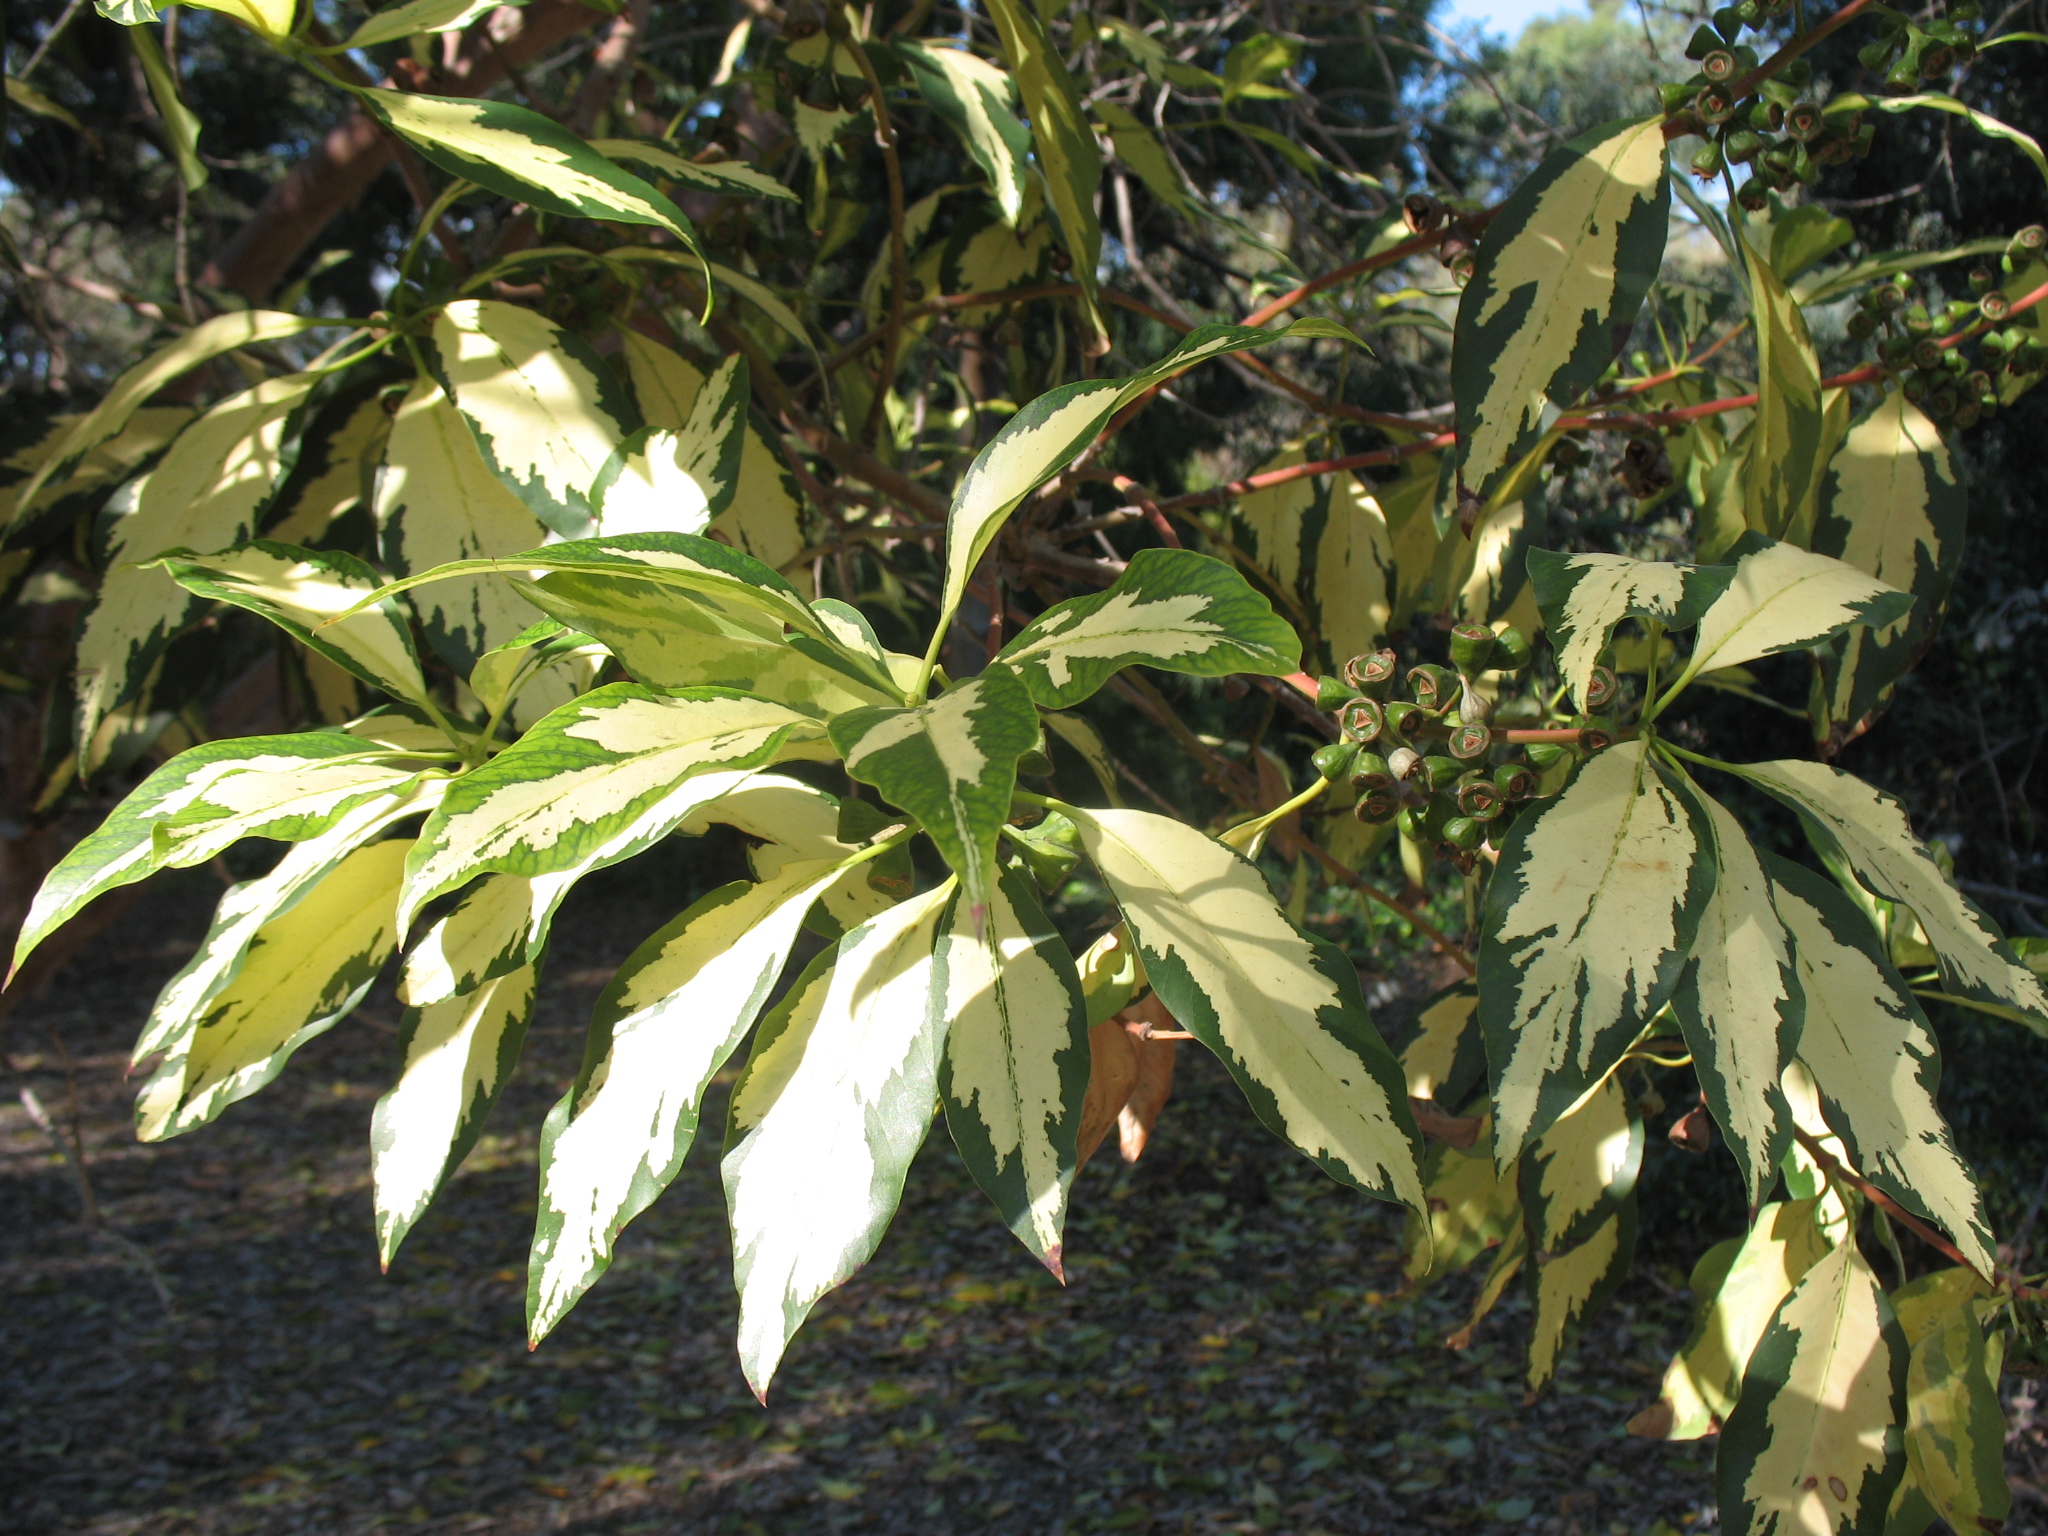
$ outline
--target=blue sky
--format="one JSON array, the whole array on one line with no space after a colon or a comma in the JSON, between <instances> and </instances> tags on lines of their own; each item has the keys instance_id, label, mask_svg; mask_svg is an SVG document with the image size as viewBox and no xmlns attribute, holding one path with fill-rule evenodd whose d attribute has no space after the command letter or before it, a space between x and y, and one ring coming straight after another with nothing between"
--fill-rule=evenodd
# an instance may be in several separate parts
<instances>
[{"instance_id":1,"label":"blue sky","mask_svg":"<svg viewBox=\"0 0 2048 1536\"><path fill-rule=\"evenodd\" d=\"M1584 14L1587 8L1581 0L1451 0L1438 13L1439 24L1478 23L1488 33L1501 35L1512 40L1527 22L1540 16L1549 16L1567 12Z\"/></svg>"}]
</instances>

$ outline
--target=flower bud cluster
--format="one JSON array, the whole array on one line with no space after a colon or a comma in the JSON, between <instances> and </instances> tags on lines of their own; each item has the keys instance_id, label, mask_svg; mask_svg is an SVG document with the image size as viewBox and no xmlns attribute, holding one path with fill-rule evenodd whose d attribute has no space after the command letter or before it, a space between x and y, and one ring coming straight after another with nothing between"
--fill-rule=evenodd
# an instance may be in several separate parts
<instances>
[{"instance_id":1,"label":"flower bud cluster","mask_svg":"<svg viewBox=\"0 0 2048 1536\"><path fill-rule=\"evenodd\" d=\"M1418 190L1404 198L1402 208L1404 221L1413 235L1422 236L1442 231L1436 254L1460 287L1469 281L1475 269L1479 238L1476 230L1433 195Z\"/></svg>"}]
</instances>

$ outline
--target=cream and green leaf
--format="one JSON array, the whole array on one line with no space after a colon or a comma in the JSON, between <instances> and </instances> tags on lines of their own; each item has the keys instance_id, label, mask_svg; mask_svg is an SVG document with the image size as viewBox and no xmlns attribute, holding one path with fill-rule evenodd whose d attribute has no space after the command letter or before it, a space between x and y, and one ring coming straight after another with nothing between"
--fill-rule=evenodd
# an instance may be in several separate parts
<instances>
[{"instance_id":1,"label":"cream and green leaf","mask_svg":"<svg viewBox=\"0 0 2048 1536\"><path fill-rule=\"evenodd\" d=\"M1400 1067L1366 1014L1353 966L1334 946L1301 933L1273 898L1257 868L1220 842L1181 822L1139 811L1087 811L1068 807L1084 848L1121 910L1151 984L1175 1019L1221 1059L1262 1121L1338 1180L1360 1191L1421 1209L1423 1197L1417 1165L1417 1135Z\"/></svg>"},{"instance_id":2,"label":"cream and green leaf","mask_svg":"<svg viewBox=\"0 0 2048 1536\"><path fill-rule=\"evenodd\" d=\"M1493 1084L1497 1155L1505 1164L1567 1111L1611 1070L1644 1027L1671 999L1714 889L1712 852L1674 779L1638 742L1625 742L1592 756L1563 792L1511 830L1486 893L1479 961L1480 1011Z\"/></svg>"},{"instance_id":3,"label":"cream and green leaf","mask_svg":"<svg viewBox=\"0 0 2048 1536\"><path fill-rule=\"evenodd\" d=\"M1587 1240L1633 1195L1642 1160L1645 1128L1630 1096L1616 1075L1612 1075L1533 1143L1517 1162L1518 1194L1538 1266Z\"/></svg>"},{"instance_id":4,"label":"cream and green leaf","mask_svg":"<svg viewBox=\"0 0 2048 1536\"><path fill-rule=\"evenodd\" d=\"M1734 568L1644 561L1616 555L1563 553L1531 548L1526 557L1528 574L1548 633L1556 649L1559 677L1581 701L1615 625L1626 618L1653 620L1672 630L1693 627L1734 578Z\"/></svg>"},{"instance_id":5,"label":"cream and green leaf","mask_svg":"<svg viewBox=\"0 0 2048 1536\"><path fill-rule=\"evenodd\" d=\"M1818 360L1800 307L1770 264L1745 234L1740 240L1750 290L1757 342L1759 387L1755 419L1747 458L1745 521L1751 531L1773 540L1794 537L1801 523L1811 524L1811 508L1827 461L1822 451L1823 401Z\"/></svg>"},{"instance_id":6,"label":"cream and green leaf","mask_svg":"<svg viewBox=\"0 0 2048 1536\"><path fill-rule=\"evenodd\" d=\"M1579 1245L1553 1254L1536 1266L1529 1280L1534 1299L1527 1381L1532 1392L1551 1378L1566 1347L1627 1279L1634 1256L1639 1221L1635 1200L1626 1199Z\"/></svg>"},{"instance_id":7,"label":"cream and green leaf","mask_svg":"<svg viewBox=\"0 0 2048 1536\"><path fill-rule=\"evenodd\" d=\"M1913 598L1847 563L1785 544L1752 539L1738 547L1733 581L1699 620L1694 652L1673 688L1682 687L1701 673L1742 665L1771 654L1814 646L1854 625L1885 626L1905 615Z\"/></svg>"},{"instance_id":8,"label":"cream and green leaf","mask_svg":"<svg viewBox=\"0 0 2048 1536\"><path fill-rule=\"evenodd\" d=\"M1590 129L1550 153L1512 192L1481 236L1473 274L1459 302L1452 364L1460 479L1484 500L1545 432L1550 415L1593 384L1624 345L1663 257L1670 200L1660 117L1620 120Z\"/></svg>"}]
</instances>

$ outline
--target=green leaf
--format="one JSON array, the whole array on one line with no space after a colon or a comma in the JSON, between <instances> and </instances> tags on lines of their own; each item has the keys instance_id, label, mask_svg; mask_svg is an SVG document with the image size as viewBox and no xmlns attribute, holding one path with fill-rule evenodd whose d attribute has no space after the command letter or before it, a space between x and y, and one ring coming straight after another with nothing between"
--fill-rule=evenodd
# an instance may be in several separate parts
<instances>
[{"instance_id":1,"label":"green leaf","mask_svg":"<svg viewBox=\"0 0 2048 1536\"><path fill-rule=\"evenodd\" d=\"M1987 1339L1970 1300L1941 1310L1921 1337L1912 1341L1907 1370L1905 1446L1910 1478L1954 1532L1999 1531L2011 1510L2011 1491L2004 1465L2007 1425L1998 1390L2004 1338Z\"/></svg>"},{"instance_id":2,"label":"green leaf","mask_svg":"<svg viewBox=\"0 0 2048 1536\"><path fill-rule=\"evenodd\" d=\"M1046 712L1040 717L1044 727L1067 744L1080 756L1095 778L1105 798L1112 807L1121 809L1124 805L1117 783L1116 766L1100 733L1091 722L1079 715L1059 712Z\"/></svg>"},{"instance_id":3,"label":"green leaf","mask_svg":"<svg viewBox=\"0 0 2048 1536\"><path fill-rule=\"evenodd\" d=\"M194 1130L271 1081L297 1049L351 1012L376 977L396 945L395 905L409 842L403 839L375 842L328 860L330 834L296 847L269 877L231 890L194 963L166 988L151 1027L188 982L224 949L234 949L234 963L162 1043L167 1056L137 1097L137 1135L148 1142ZM251 887L283 888L277 874L289 868L296 883L292 900L263 913Z\"/></svg>"},{"instance_id":4,"label":"green leaf","mask_svg":"<svg viewBox=\"0 0 2048 1536\"><path fill-rule=\"evenodd\" d=\"M1226 106L1239 99L1289 99L1293 92L1269 83L1295 65L1300 55L1300 44L1262 32L1234 43L1226 56L1223 79L1223 99Z\"/></svg>"},{"instance_id":5,"label":"green leaf","mask_svg":"<svg viewBox=\"0 0 2048 1536\"><path fill-rule=\"evenodd\" d=\"M1900 1427L1904 1416L1906 1350L1896 1319L1854 1242L1845 1242L1815 1262L1780 1305L1747 1364L1740 1396L1716 1450L1716 1475L1722 1530L1728 1536L1880 1536L1894 1491L1905 1469Z\"/></svg>"},{"instance_id":6,"label":"green leaf","mask_svg":"<svg viewBox=\"0 0 2048 1536\"><path fill-rule=\"evenodd\" d=\"M745 780L747 770L777 761L831 756L817 722L782 705L726 689L655 690L629 683L608 685L553 711L502 753L450 785L447 798L423 828L409 868L399 919L404 930L427 902L485 872L556 877L563 886L639 852L668 834L682 819Z\"/></svg>"},{"instance_id":7,"label":"green leaf","mask_svg":"<svg viewBox=\"0 0 2048 1536\"><path fill-rule=\"evenodd\" d=\"M406 0L406 2L375 13L360 24L341 46L346 50L352 51L425 33L441 33L462 30L494 9L498 0Z\"/></svg>"},{"instance_id":8,"label":"green leaf","mask_svg":"<svg viewBox=\"0 0 2048 1536\"><path fill-rule=\"evenodd\" d=\"M673 1181L696 1135L704 1090L753 1025L781 973L812 904L842 873L839 862L804 861L759 883L733 882L701 898L642 944L618 970L601 994L592 1019L589 1056L578 1079L548 1118L540 1154L541 1191L529 1271L528 1328L534 1344L547 1335L609 1267L618 1234Z\"/></svg>"},{"instance_id":9,"label":"green leaf","mask_svg":"<svg viewBox=\"0 0 2048 1536\"><path fill-rule=\"evenodd\" d=\"M1939 957L1945 989L1965 997L2012 1006L2026 1013L2035 1032L2048 1034L2048 999L2039 976L2020 961L1997 927L1957 891L1913 831L1898 800L1841 771L1820 763L1784 760L1741 767L1740 774L1798 812L1818 842L1837 851L1864 884L1880 896L1911 908Z\"/></svg>"},{"instance_id":10,"label":"green leaf","mask_svg":"<svg viewBox=\"0 0 2048 1536\"><path fill-rule=\"evenodd\" d=\"M1148 978L1172 1016L1222 1060L1262 1121L1340 1182L1362 1192L1422 1208L1416 1133L1399 1066L1365 1011L1354 968L1334 946L1302 934L1287 918L1255 866L1201 831L1168 818L1138 811L1085 811L1068 807L1087 853L1121 910Z\"/></svg>"},{"instance_id":11,"label":"green leaf","mask_svg":"<svg viewBox=\"0 0 2048 1536\"><path fill-rule=\"evenodd\" d=\"M47 937L98 896L164 869L205 863L248 836L297 843L327 830L344 814L371 799L388 796L417 776L421 764L392 759L343 732L320 730L296 734L219 740L188 749L157 769L51 870L37 891L18 938L13 963L17 968Z\"/></svg>"},{"instance_id":12,"label":"green leaf","mask_svg":"<svg viewBox=\"0 0 2048 1536\"><path fill-rule=\"evenodd\" d=\"M1014 227L1024 205L1032 133L1012 111L1017 85L1010 75L965 50L909 40L896 44L896 55L903 60L927 105L954 130L989 180L1005 222Z\"/></svg>"},{"instance_id":13,"label":"green leaf","mask_svg":"<svg viewBox=\"0 0 2048 1536\"><path fill-rule=\"evenodd\" d=\"M995 664L927 704L909 708L866 708L835 717L829 725L831 738L853 780L874 786L888 801L916 817L960 880L974 920L979 923L993 896L996 845L1010 810L1018 757L1037 746L1041 733L1028 691L1012 670Z\"/></svg>"},{"instance_id":14,"label":"green leaf","mask_svg":"<svg viewBox=\"0 0 2048 1536\"><path fill-rule=\"evenodd\" d=\"M161 562L178 583L199 596L240 606L273 622L303 644L364 681L416 705L429 698L406 609L393 598L381 596L370 606L360 604L364 594L377 592L382 584L373 568L343 551L315 551L259 540L211 555L168 554Z\"/></svg>"},{"instance_id":15,"label":"green leaf","mask_svg":"<svg viewBox=\"0 0 2048 1536\"><path fill-rule=\"evenodd\" d=\"M1694 1288L1702 1303L1697 1323L1665 1373L1659 1403L1630 1424L1631 1433L1672 1440L1697 1440L1715 1431L1734 1409L1749 1359L1779 1306L1798 1281L1831 1247L1815 1218L1815 1200L1765 1204L1734 1252L1712 1295L1701 1295L1700 1274L1696 1269Z\"/></svg>"},{"instance_id":16,"label":"green leaf","mask_svg":"<svg viewBox=\"0 0 2048 1536\"><path fill-rule=\"evenodd\" d=\"M1769 264L1775 274L1788 285L1818 262L1855 239L1855 228L1850 222L1812 204L1779 210L1769 224Z\"/></svg>"},{"instance_id":17,"label":"green leaf","mask_svg":"<svg viewBox=\"0 0 2048 1536\"><path fill-rule=\"evenodd\" d=\"M442 170L519 202L558 214L664 228L701 262L705 259L694 226L673 202L642 179L624 171L586 141L541 114L505 101L437 96L361 86L354 93L382 121Z\"/></svg>"},{"instance_id":18,"label":"green leaf","mask_svg":"<svg viewBox=\"0 0 2048 1536\"><path fill-rule=\"evenodd\" d=\"M1643 1121L1616 1075L1611 1074L1588 1097L1552 1125L1517 1162L1518 1191L1536 1261L1540 1267L1552 1257L1593 1238L1596 1229L1613 1216L1634 1191L1641 1164L1644 1140Z\"/></svg>"},{"instance_id":19,"label":"green leaf","mask_svg":"<svg viewBox=\"0 0 2048 1536\"><path fill-rule=\"evenodd\" d=\"M171 380L223 353L332 324L329 320L250 309L221 315L193 327L119 376L92 411L77 420L14 498L15 517L31 505L45 486L59 482L70 473L89 450L119 434L145 402Z\"/></svg>"},{"instance_id":20,"label":"green leaf","mask_svg":"<svg viewBox=\"0 0 2048 1536\"><path fill-rule=\"evenodd\" d=\"M1084 346L1093 354L1107 349L1107 337L1095 300L1102 231L1094 207L1101 171L1099 150L1082 109L1079 92L1058 50L1054 47L1035 8L1025 0L990 0L988 13L995 25L1012 76L1016 80L1045 182L1046 198L1059 222L1063 239L1073 264L1071 275L1083 291L1085 316L1093 339Z\"/></svg>"},{"instance_id":21,"label":"green leaf","mask_svg":"<svg viewBox=\"0 0 2048 1536\"><path fill-rule=\"evenodd\" d=\"M1589 130L1552 152L1511 194L1480 240L1474 273L1460 300L1453 357L1460 476L1484 501L1542 435L1550 406L1566 406L1596 381L1625 341L1662 259L1671 200L1659 117L1615 121Z\"/></svg>"},{"instance_id":22,"label":"green leaf","mask_svg":"<svg viewBox=\"0 0 2048 1536\"><path fill-rule=\"evenodd\" d=\"M186 192L197 192L208 180L208 171L197 150L201 121L183 101L177 76L155 33L139 25L126 34L140 65Z\"/></svg>"},{"instance_id":23,"label":"green leaf","mask_svg":"<svg viewBox=\"0 0 2048 1536\"><path fill-rule=\"evenodd\" d=\"M372 1115L370 1140L379 1257L386 1270L411 1227L474 1146L519 1057L533 1007L537 972L529 963L485 981L479 987L404 1011L399 1032L403 1064L399 1081L379 1099Z\"/></svg>"},{"instance_id":24,"label":"green leaf","mask_svg":"<svg viewBox=\"0 0 2048 1536\"><path fill-rule=\"evenodd\" d=\"M1837 741L1855 733L1881 708L1926 644L1941 615L1961 560L1969 499L1944 441L1919 409L1894 390L1850 430L1824 476L1813 548L1818 553L1835 557L1914 597L1911 612L1887 625L1853 628L1822 652L1817 698L1826 715L1815 726Z\"/></svg>"},{"instance_id":25,"label":"green leaf","mask_svg":"<svg viewBox=\"0 0 2048 1536\"><path fill-rule=\"evenodd\" d=\"M1591 757L1564 791L1511 830L1485 897L1479 964L1480 1007L1495 1101L1497 1155L1505 1165L1600 1081L1673 994L1714 888L1714 862L1684 798L1640 742L1624 742Z\"/></svg>"},{"instance_id":26,"label":"green leaf","mask_svg":"<svg viewBox=\"0 0 2048 1536\"><path fill-rule=\"evenodd\" d=\"M649 167L692 192L720 195L762 197L791 202L801 202L797 194L772 176L739 158L710 162L693 161L663 145L628 139L600 139L590 141L590 147L609 159L631 161Z\"/></svg>"},{"instance_id":27,"label":"green leaf","mask_svg":"<svg viewBox=\"0 0 2048 1536\"><path fill-rule=\"evenodd\" d=\"M1671 1000L1708 1105L1742 1172L1751 1206L1760 1202L1791 1145L1793 1122L1780 1079L1796 1050L1806 1009L1791 939L1776 909L1774 884L1739 822L1721 805L1680 773L1672 781L1688 801L1695 823L1705 834L1716 869L1714 891L1701 916L1693 949Z\"/></svg>"},{"instance_id":28,"label":"green leaf","mask_svg":"<svg viewBox=\"0 0 2048 1536\"><path fill-rule=\"evenodd\" d=\"M938 925L933 996L941 1018L949 1020L938 1085L950 1132L968 1169L1022 1243L1057 1277L1063 1278L1063 1229L1091 1060L1087 1006L1071 955L1039 905L1028 878L1015 869L1002 872L979 933L964 900L956 896Z\"/></svg>"},{"instance_id":29,"label":"green leaf","mask_svg":"<svg viewBox=\"0 0 2048 1536\"><path fill-rule=\"evenodd\" d=\"M591 498L599 509L599 527L606 536L653 532L700 533L731 505L738 486L747 433L750 393L745 355L733 354L697 392L687 418L679 428L650 427L622 442L597 478Z\"/></svg>"},{"instance_id":30,"label":"green leaf","mask_svg":"<svg viewBox=\"0 0 2048 1536\"><path fill-rule=\"evenodd\" d=\"M541 522L565 538L578 539L597 530L596 482L620 443L639 423L610 370L585 342L532 310L494 300L461 300L447 305L432 326L440 382L469 424L486 464Z\"/></svg>"},{"instance_id":31,"label":"green leaf","mask_svg":"<svg viewBox=\"0 0 2048 1536\"><path fill-rule=\"evenodd\" d=\"M1798 1051L1818 1090L1827 1124L1841 1139L1857 1171L1909 1211L1945 1229L1969 1262L1988 1274L1994 1267L1993 1240L1971 1170L1958 1154L1936 1100L1940 1074L1939 1048L1925 1015L1882 949L1866 917L1832 881L1775 857L1769 866L1778 889L1778 909L1793 937L1808 1005Z\"/></svg>"},{"instance_id":32,"label":"green leaf","mask_svg":"<svg viewBox=\"0 0 2048 1536\"><path fill-rule=\"evenodd\" d=\"M1672 630L1695 626L1736 576L1734 567L1642 561L1619 555L1562 553L1533 547L1526 555L1527 569L1543 619L1557 652L1560 677L1582 701L1613 627L1627 617L1655 620Z\"/></svg>"},{"instance_id":33,"label":"green leaf","mask_svg":"<svg viewBox=\"0 0 2048 1536\"><path fill-rule=\"evenodd\" d=\"M2014 144L2033 164L2044 180L2048 182L2048 157L2037 140L1995 118L1974 109L1952 96L1940 92L1871 99L1854 93L1829 101L1829 115L1850 111L1873 110L1896 114L1923 107L1964 118L1982 134Z\"/></svg>"},{"instance_id":34,"label":"green leaf","mask_svg":"<svg viewBox=\"0 0 2048 1536\"><path fill-rule=\"evenodd\" d=\"M775 443L772 425L756 412L748 416L732 505L713 520L709 532L728 541L733 547L778 570L792 561L807 546L803 506L799 488ZM705 381L705 375L673 351L629 328L619 333L627 377L648 426L683 430Z\"/></svg>"},{"instance_id":35,"label":"green leaf","mask_svg":"<svg viewBox=\"0 0 2048 1536\"><path fill-rule=\"evenodd\" d=\"M1154 130L1118 104L1104 99L1091 104L1099 123L1098 134L1109 139L1115 154L1138 178L1159 204L1186 219L1199 220L1203 215L1202 203Z\"/></svg>"},{"instance_id":36,"label":"green leaf","mask_svg":"<svg viewBox=\"0 0 2048 1536\"><path fill-rule=\"evenodd\" d=\"M945 1028L935 1001L937 927L954 893L950 882L885 912L841 940L829 970L815 970L800 981L779 1016L765 1022L733 1099L733 1143L722 1163L733 1237L735 1283L740 1293L739 1348L744 1375L762 1398L793 1334L818 1300L870 1258L897 1206L908 1169L932 1122Z\"/></svg>"},{"instance_id":37,"label":"green leaf","mask_svg":"<svg viewBox=\"0 0 2048 1536\"><path fill-rule=\"evenodd\" d=\"M1152 387L1212 357L1286 338L1296 327L1271 332L1237 326L1204 325L1188 333L1173 350L1148 369L1122 380L1084 380L1047 391L1030 400L977 455L956 489L948 519L947 562L940 631L958 605L969 578L1004 521L1024 497L1076 458L1117 411Z\"/></svg>"},{"instance_id":38,"label":"green leaf","mask_svg":"<svg viewBox=\"0 0 2048 1536\"><path fill-rule=\"evenodd\" d=\"M149 474L123 488L109 503L106 571L79 633L76 656L79 740L90 743L104 714L141 694L152 667L202 606L163 572L142 565L167 548L220 548L248 538L282 473L287 442L316 380L311 375L293 375L265 382L222 401L184 429ZM40 470L16 502L21 507L43 476ZM70 432L66 442L77 442L90 417Z\"/></svg>"},{"instance_id":39,"label":"green leaf","mask_svg":"<svg viewBox=\"0 0 2048 1536\"><path fill-rule=\"evenodd\" d=\"M1243 673L1282 677L1300 669L1300 643L1294 631L1244 579L1218 560L1186 550L1140 550L1117 580L1103 592L1069 600L1046 610L1016 635L997 658L1020 675L1036 704L1067 709L1095 693L1118 671L1134 662L1204 677Z\"/></svg>"},{"instance_id":40,"label":"green leaf","mask_svg":"<svg viewBox=\"0 0 2048 1536\"><path fill-rule=\"evenodd\" d=\"M1532 1392L1550 1379L1564 1350L1628 1277L1635 1251L1638 1223L1636 1201L1629 1197L1580 1245L1554 1254L1536 1266L1530 1279L1534 1301L1527 1383Z\"/></svg>"},{"instance_id":41,"label":"green leaf","mask_svg":"<svg viewBox=\"0 0 2048 1536\"><path fill-rule=\"evenodd\" d=\"M1821 452L1823 404L1818 361L1800 309L1780 278L1745 234L1741 241L1750 288L1758 349L1759 397L1747 467L1746 523L1750 529L1772 539L1786 539L1817 492L1826 457Z\"/></svg>"},{"instance_id":42,"label":"green leaf","mask_svg":"<svg viewBox=\"0 0 2048 1536\"><path fill-rule=\"evenodd\" d=\"M1781 543L1758 543L1739 556L1731 584L1700 620L1694 651L1675 687L1681 687L1703 672L1743 665L1766 655L1813 646L1855 625L1884 626L1905 615L1912 603L1911 597L1841 561Z\"/></svg>"}]
</instances>

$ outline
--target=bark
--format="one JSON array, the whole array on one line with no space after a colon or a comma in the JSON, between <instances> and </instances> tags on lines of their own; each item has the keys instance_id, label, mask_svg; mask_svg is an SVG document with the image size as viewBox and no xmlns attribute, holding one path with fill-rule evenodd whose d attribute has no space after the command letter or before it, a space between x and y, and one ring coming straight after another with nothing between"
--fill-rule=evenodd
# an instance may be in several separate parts
<instances>
[{"instance_id":1,"label":"bark","mask_svg":"<svg viewBox=\"0 0 2048 1536\"><path fill-rule=\"evenodd\" d=\"M316 148L271 189L257 209L200 272L199 285L236 291L255 303L260 302L333 219L354 205L393 158L393 143L370 116L357 107L334 126ZM454 60L419 87L450 96L481 96L506 77L508 63L515 68L551 50L604 17L576 0L538 0L526 9L501 8L465 38Z\"/></svg>"}]
</instances>

